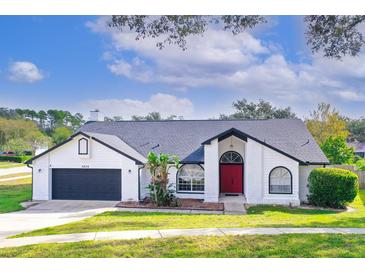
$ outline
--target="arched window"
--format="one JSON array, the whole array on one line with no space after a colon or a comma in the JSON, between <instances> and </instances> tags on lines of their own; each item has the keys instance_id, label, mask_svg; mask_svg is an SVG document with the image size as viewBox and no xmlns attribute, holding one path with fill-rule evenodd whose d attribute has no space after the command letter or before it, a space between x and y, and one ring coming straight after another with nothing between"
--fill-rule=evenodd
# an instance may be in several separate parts
<instances>
[{"instance_id":1,"label":"arched window","mask_svg":"<svg viewBox=\"0 0 365 274\"><path fill-rule=\"evenodd\" d=\"M186 192L199 193L204 192L204 172L203 168L199 165L195 164L185 164L179 169L177 177L178 178L177 183L177 192Z\"/></svg>"},{"instance_id":2,"label":"arched window","mask_svg":"<svg viewBox=\"0 0 365 274\"><path fill-rule=\"evenodd\" d=\"M78 154L81 155L87 155L88 153L88 140L85 138L81 138L80 140L79 138L78 145Z\"/></svg>"},{"instance_id":3,"label":"arched window","mask_svg":"<svg viewBox=\"0 0 365 274\"><path fill-rule=\"evenodd\" d=\"M240 154L234 151L230 151L226 152L221 156L220 163L233 163L231 164L243 163L243 160Z\"/></svg>"},{"instance_id":4,"label":"arched window","mask_svg":"<svg viewBox=\"0 0 365 274\"><path fill-rule=\"evenodd\" d=\"M269 193L272 194L292 194L292 175L288 168L278 166L272 169L269 175Z\"/></svg>"}]
</instances>

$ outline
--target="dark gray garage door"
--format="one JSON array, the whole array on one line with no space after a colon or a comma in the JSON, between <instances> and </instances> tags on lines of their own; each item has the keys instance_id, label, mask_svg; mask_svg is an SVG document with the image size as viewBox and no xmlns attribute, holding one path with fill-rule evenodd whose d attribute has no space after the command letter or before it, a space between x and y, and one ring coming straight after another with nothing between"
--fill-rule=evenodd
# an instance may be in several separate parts
<instances>
[{"instance_id":1,"label":"dark gray garage door","mask_svg":"<svg viewBox=\"0 0 365 274\"><path fill-rule=\"evenodd\" d=\"M121 169L52 169L52 199L79 200L121 200Z\"/></svg>"}]
</instances>

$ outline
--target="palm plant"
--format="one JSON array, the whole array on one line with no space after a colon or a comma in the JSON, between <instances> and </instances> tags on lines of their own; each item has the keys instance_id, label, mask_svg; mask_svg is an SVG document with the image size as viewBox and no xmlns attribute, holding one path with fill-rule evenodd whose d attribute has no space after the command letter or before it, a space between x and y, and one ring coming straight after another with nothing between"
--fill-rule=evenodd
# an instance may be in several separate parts
<instances>
[{"instance_id":1,"label":"palm plant","mask_svg":"<svg viewBox=\"0 0 365 274\"><path fill-rule=\"evenodd\" d=\"M147 158L147 166L150 172L151 176L151 183L148 187L150 192L150 196L154 203L158 205L169 205L174 197L174 192L169 184L168 185L169 180L168 178L169 170L172 166L178 168L180 163L179 158L175 155L161 153L158 155L153 152L149 152Z\"/></svg>"}]
</instances>

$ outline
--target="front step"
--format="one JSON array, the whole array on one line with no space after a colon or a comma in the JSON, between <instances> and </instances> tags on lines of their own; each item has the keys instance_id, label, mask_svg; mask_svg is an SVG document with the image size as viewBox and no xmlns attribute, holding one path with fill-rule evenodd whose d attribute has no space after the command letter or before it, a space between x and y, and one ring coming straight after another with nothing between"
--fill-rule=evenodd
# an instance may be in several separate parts
<instances>
[{"instance_id":1,"label":"front step","mask_svg":"<svg viewBox=\"0 0 365 274\"><path fill-rule=\"evenodd\" d=\"M226 214L239 215L246 214L246 210L244 206L245 200L244 196L241 195L237 196L225 196L225 195L220 197L219 201L224 203L224 213Z\"/></svg>"}]
</instances>

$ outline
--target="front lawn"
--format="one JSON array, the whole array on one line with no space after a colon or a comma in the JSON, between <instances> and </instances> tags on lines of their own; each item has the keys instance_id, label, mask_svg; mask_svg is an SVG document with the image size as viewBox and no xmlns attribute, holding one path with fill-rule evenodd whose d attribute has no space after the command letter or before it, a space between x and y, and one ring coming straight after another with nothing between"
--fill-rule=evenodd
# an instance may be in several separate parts
<instances>
[{"instance_id":1,"label":"front lawn","mask_svg":"<svg viewBox=\"0 0 365 274\"><path fill-rule=\"evenodd\" d=\"M21 163L8 162L4 161L0 161L0 169L10 168L14 167L18 167L25 166L25 164Z\"/></svg>"},{"instance_id":2,"label":"front lawn","mask_svg":"<svg viewBox=\"0 0 365 274\"><path fill-rule=\"evenodd\" d=\"M115 211L117 212L106 212L80 221L58 226L51 227L17 235L16 237L57 234L78 233L87 232L110 231L154 229L190 228L255 227L365 227L365 190L361 190L359 195L351 205L356 210L352 212L336 212L328 210L292 209L281 206L256 206L249 209L247 215L225 215L191 214L159 213L127 212Z\"/></svg>"},{"instance_id":3,"label":"front lawn","mask_svg":"<svg viewBox=\"0 0 365 274\"><path fill-rule=\"evenodd\" d=\"M270 257L282 257L286 258L303 257L313 257L317 258L326 257L356 257L365 258L365 235L318 234L287 234L285 235L235 236L213 236L183 237L156 239L150 239L107 241L87 241L74 243L44 244L0 249L0 257L33 257L42 258L46 257L51 258L66 257L70 258L79 257L128 257L141 258L150 257L154 258L179 257L189 258L204 257L222 258L245 257L259 257L263 258Z\"/></svg>"},{"instance_id":4,"label":"front lawn","mask_svg":"<svg viewBox=\"0 0 365 274\"><path fill-rule=\"evenodd\" d=\"M22 202L31 199L31 178L25 178L23 179L4 181L0 181L0 213L10 212L20 210L24 208L19 204ZM18 176L18 174L14 174L13 177Z\"/></svg>"}]
</instances>

